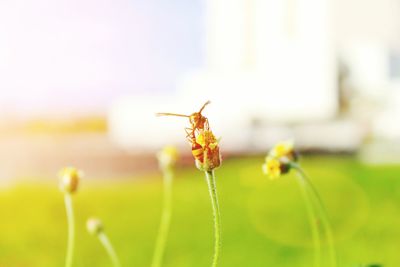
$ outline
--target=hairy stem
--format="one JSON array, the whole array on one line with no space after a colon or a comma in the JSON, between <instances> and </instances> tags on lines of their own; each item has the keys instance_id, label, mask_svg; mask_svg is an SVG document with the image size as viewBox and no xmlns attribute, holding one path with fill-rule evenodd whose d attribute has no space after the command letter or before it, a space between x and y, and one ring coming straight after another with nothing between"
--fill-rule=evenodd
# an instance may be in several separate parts
<instances>
[{"instance_id":1,"label":"hairy stem","mask_svg":"<svg viewBox=\"0 0 400 267\"><path fill-rule=\"evenodd\" d=\"M309 221L314 245L314 266L316 267L320 267L321 265L321 246L320 233L318 225L318 219L316 214L311 200L307 190L306 185L303 178L301 176L299 172L298 175L299 179L297 179L298 182L305 202Z\"/></svg>"},{"instance_id":2,"label":"hairy stem","mask_svg":"<svg viewBox=\"0 0 400 267\"><path fill-rule=\"evenodd\" d=\"M220 252L221 244L221 223L219 206L218 199L216 184L215 176L214 171L206 171L206 177L212 205L213 210L214 226L215 237L214 250L214 254L212 263L212 267L216 267L218 262Z\"/></svg>"},{"instance_id":3,"label":"hairy stem","mask_svg":"<svg viewBox=\"0 0 400 267\"><path fill-rule=\"evenodd\" d=\"M337 267L336 257L336 253L331 225L325 208L322 200L318 192L310 181L308 177L299 165L293 163L292 166L303 180L307 190L311 195L314 201L318 211L321 217L321 221L323 225L329 248L330 262L331 267Z\"/></svg>"},{"instance_id":4,"label":"hairy stem","mask_svg":"<svg viewBox=\"0 0 400 267\"><path fill-rule=\"evenodd\" d=\"M100 232L98 235L98 237L100 241L104 247L112 262L114 267L121 267L120 262L114 249L106 234L104 232Z\"/></svg>"},{"instance_id":5,"label":"hairy stem","mask_svg":"<svg viewBox=\"0 0 400 267\"><path fill-rule=\"evenodd\" d=\"M72 199L71 194L67 193L66 193L64 198L65 202L66 211L68 226L68 239L67 244L66 261L65 266L68 267L72 267L73 258L74 250L75 229L74 213L73 210Z\"/></svg>"},{"instance_id":6,"label":"hairy stem","mask_svg":"<svg viewBox=\"0 0 400 267\"><path fill-rule=\"evenodd\" d=\"M172 187L173 173L171 169L164 170L164 186L163 207L162 214L155 249L151 266L154 267L160 267L162 262L166 244L167 239L170 226L171 219L172 205Z\"/></svg>"}]
</instances>

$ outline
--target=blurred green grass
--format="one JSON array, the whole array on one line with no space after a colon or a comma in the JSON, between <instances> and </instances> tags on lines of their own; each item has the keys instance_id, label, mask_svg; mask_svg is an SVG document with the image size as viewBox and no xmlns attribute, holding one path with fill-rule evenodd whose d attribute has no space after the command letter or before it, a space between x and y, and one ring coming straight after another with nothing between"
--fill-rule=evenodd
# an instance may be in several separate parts
<instances>
[{"instance_id":1,"label":"blurred green grass","mask_svg":"<svg viewBox=\"0 0 400 267\"><path fill-rule=\"evenodd\" d=\"M309 228L300 192L293 176L289 175L274 181L267 180L261 173L262 157L248 157L228 160L216 171L222 216L223 230L223 248L220 266L232 267L239 266L259 267L270 266L288 266L308 267L312 265L312 249ZM320 193L326 205L333 224L340 266L354 267L367 263L380 263L386 266L400 266L399 242L400 238L400 166L369 166L361 164L352 156L307 156L302 159L301 163ZM116 179L112 181L83 181L80 190L74 197L77 222L76 267L111 266L109 260L98 241L86 232L85 222L88 217L94 215L101 218L124 266L149 266L158 227L161 208L162 181L159 172L137 179ZM51 184L22 184L0 191L0 266L31 267L46 267L63 266L66 242L66 221L62 194L58 192L57 179ZM178 170L174 184L173 215L164 267L202 267L210 265L213 247L212 216L207 187L202 173L193 168Z\"/></svg>"}]
</instances>

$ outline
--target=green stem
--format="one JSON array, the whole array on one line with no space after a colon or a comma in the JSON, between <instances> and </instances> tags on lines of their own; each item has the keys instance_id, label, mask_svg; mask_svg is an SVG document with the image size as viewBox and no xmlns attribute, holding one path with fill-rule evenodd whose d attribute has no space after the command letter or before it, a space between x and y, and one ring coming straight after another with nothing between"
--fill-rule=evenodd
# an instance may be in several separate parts
<instances>
[{"instance_id":1,"label":"green stem","mask_svg":"<svg viewBox=\"0 0 400 267\"><path fill-rule=\"evenodd\" d=\"M73 258L74 250L75 229L74 215L71 194L67 193L66 193L64 198L65 202L66 211L68 226L68 239L67 244L66 261L65 266L68 267L72 267Z\"/></svg>"},{"instance_id":2,"label":"green stem","mask_svg":"<svg viewBox=\"0 0 400 267\"><path fill-rule=\"evenodd\" d=\"M307 191L306 185L304 182L304 180L298 172L299 176L298 174L299 179L297 179L298 182L305 202L309 221L313 240L315 253L314 260L314 264L316 267L320 267L321 265L321 247L320 232L319 230L317 217L313 206L312 205L312 201Z\"/></svg>"},{"instance_id":3,"label":"green stem","mask_svg":"<svg viewBox=\"0 0 400 267\"><path fill-rule=\"evenodd\" d=\"M108 254L112 262L114 267L119 267L121 266L119 260L115 251L112 245L107 236L104 232L100 232L98 235L98 237L100 241L104 247Z\"/></svg>"},{"instance_id":4,"label":"green stem","mask_svg":"<svg viewBox=\"0 0 400 267\"><path fill-rule=\"evenodd\" d=\"M159 230L152 262L151 267L160 267L162 262L166 244L167 239L170 226L172 207L172 187L173 173L171 169L166 169L168 170L164 170L164 189L163 204L163 208Z\"/></svg>"},{"instance_id":5,"label":"green stem","mask_svg":"<svg viewBox=\"0 0 400 267\"><path fill-rule=\"evenodd\" d=\"M325 208L321 197L316 189L310 181L308 177L299 165L293 163L292 166L303 179L307 189L310 193L314 199L317 208L320 214L322 223L324 227L325 233L327 239L329 250L330 259L330 263L332 267L337 267L336 257L336 253L331 225Z\"/></svg>"},{"instance_id":6,"label":"green stem","mask_svg":"<svg viewBox=\"0 0 400 267\"><path fill-rule=\"evenodd\" d=\"M212 263L212 267L216 267L218 262L220 252L221 244L221 225L220 212L219 208L217 191L214 171L206 171L206 177L212 205L213 210L214 226L215 237L214 250L214 255Z\"/></svg>"}]
</instances>

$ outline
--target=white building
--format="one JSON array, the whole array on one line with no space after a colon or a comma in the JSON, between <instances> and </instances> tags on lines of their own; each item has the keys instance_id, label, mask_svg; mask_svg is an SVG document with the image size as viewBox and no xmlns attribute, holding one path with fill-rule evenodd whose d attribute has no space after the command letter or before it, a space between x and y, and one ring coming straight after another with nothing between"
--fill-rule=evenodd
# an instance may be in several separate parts
<instances>
[{"instance_id":1,"label":"white building","mask_svg":"<svg viewBox=\"0 0 400 267\"><path fill-rule=\"evenodd\" d=\"M206 68L182 75L176 95L166 96L132 97L118 100L110 111L111 135L120 145L134 149L156 149L168 142L183 144L183 129L187 123L181 118L157 118L153 115L157 110L189 114L195 111L208 99L214 101L205 111L215 132L222 137L222 146L229 150L265 150L272 143L283 138L295 138L303 147L351 150L358 148L366 131L357 120L335 120L338 111L337 56L341 55L351 72L350 83L359 91L361 96L391 95L388 68L388 50L396 37L400 19L394 7L398 0L373 1L347 0L287 0L283 1L267 0L208 0L206 19ZM396 100L393 106L400 105Z\"/></svg>"}]
</instances>

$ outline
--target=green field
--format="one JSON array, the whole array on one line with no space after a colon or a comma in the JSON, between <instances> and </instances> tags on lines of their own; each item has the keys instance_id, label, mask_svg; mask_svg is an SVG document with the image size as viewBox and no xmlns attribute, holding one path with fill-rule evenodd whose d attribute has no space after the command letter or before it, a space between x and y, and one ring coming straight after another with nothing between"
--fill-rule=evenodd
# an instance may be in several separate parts
<instances>
[{"instance_id":1,"label":"green field","mask_svg":"<svg viewBox=\"0 0 400 267\"><path fill-rule=\"evenodd\" d=\"M231 267L312 267L313 253L309 228L300 190L293 176L289 175L274 181L267 180L261 173L262 157L254 157L228 160L216 171L220 200L223 229L223 245L220 266ZM379 263L385 266L400 266L400 166L369 166L359 163L355 158L348 156L306 156L300 161L319 191L326 205L334 230L340 267L355 267L368 263ZM162 191L161 176L155 171L154 174L136 179L116 179L112 181L83 181L80 190L74 197L77 222L77 245L75 267L103 267L111 265L103 249L96 239L85 231L86 218L93 215L102 218L107 232L121 259L123 266L149 266L160 217ZM58 191L57 180L52 183L25 183L0 191L0 267L63 267L66 241L66 221L62 194ZM193 167L178 171L174 185L173 215L171 229L165 257L165 267L201 267L210 266L213 249L212 213L207 188L203 174Z\"/></svg>"}]
</instances>

